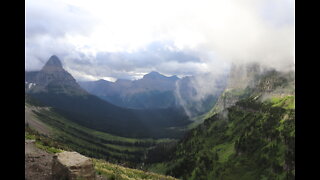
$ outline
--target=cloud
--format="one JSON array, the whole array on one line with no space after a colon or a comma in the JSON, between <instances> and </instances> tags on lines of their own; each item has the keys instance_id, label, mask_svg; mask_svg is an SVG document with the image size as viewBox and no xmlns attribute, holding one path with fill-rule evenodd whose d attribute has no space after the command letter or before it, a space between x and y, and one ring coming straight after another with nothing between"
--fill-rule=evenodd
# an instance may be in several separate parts
<instances>
[{"instance_id":1,"label":"cloud","mask_svg":"<svg viewBox=\"0 0 320 180\"><path fill-rule=\"evenodd\" d=\"M192 0L184 1L180 0L172 1L139 0L135 1L125 0L114 1L56 0L41 1L37 0L27 0L26 5L26 70L32 70L39 69L52 54L58 55L62 60L65 68L73 72L75 77L81 79L87 77L138 78L153 70L169 75L177 74L181 76L225 70L231 64L242 64L252 62L256 62L279 69L285 69L292 66L294 62L294 2L287 0L229 0L225 1L213 0Z\"/></svg>"},{"instance_id":2,"label":"cloud","mask_svg":"<svg viewBox=\"0 0 320 180\"><path fill-rule=\"evenodd\" d=\"M93 26L96 21L93 18L91 14L77 7L62 1L57 1L53 0L47 1L43 1L27 0L26 5L26 39L35 38L40 36L47 35L54 38L60 38L70 34L76 35L74 34L88 35L91 31L91 26Z\"/></svg>"},{"instance_id":3,"label":"cloud","mask_svg":"<svg viewBox=\"0 0 320 180\"><path fill-rule=\"evenodd\" d=\"M69 56L77 51L75 44L65 41L70 36L74 36L78 35L85 36L89 36L95 23L97 23L97 20L93 19L92 15L88 12L75 6L62 1L51 0L49 1L44 1L28 0L26 3L26 50L26 60L25 64L27 70L36 70L40 69L50 56L54 54L58 55L60 57L64 57ZM82 52L76 52L77 54Z\"/></svg>"},{"instance_id":4,"label":"cloud","mask_svg":"<svg viewBox=\"0 0 320 180\"><path fill-rule=\"evenodd\" d=\"M77 56L69 56L69 58L64 57L65 64L69 64L68 69L72 72L78 71L82 73L74 73L75 78L85 79L84 77L95 76L100 77L104 76L113 77L117 79L135 79L140 78L145 74L151 71L157 71L167 76L179 74L180 76L191 75L202 72L206 72L206 65L197 57L191 52L174 49L169 46L168 43L158 42L154 42L144 48L133 52L99 52L94 56L90 57L83 54ZM83 74L83 77L80 75ZM86 75L84 75L85 71Z\"/></svg>"}]
</instances>

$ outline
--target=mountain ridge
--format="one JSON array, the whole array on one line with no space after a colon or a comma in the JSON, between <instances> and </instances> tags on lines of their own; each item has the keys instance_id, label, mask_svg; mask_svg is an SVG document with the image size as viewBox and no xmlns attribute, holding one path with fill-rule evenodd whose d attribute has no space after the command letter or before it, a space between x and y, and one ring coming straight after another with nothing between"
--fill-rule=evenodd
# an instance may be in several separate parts
<instances>
[{"instance_id":1,"label":"mountain ridge","mask_svg":"<svg viewBox=\"0 0 320 180\"><path fill-rule=\"evenodd\" d=\"M175 107L176 103L174 97L174 92L176 80L180 79L175 76L168 77L154 71L144 75L142 79L135 80L131 81L131 80L118 79L117 81L113 82L105 80L91 81L85 81L79 82L80 86L89 92L115 105L127 108L140 109L166 108Z\"/></svg>"},{"instance_id":2,"label":"mountain ridge","mask_svg":"<svg viewBox=\"0 0 320 180\"><path fill-rule=\"evenodd\" d=\"M177 108L173 109L151 109L146 111L129 109L116 106L103 100L96 96L92 95L80 87L72 76L60 66L55 57L48 62L42 70L37 73L33 78L27 77L32 82L26 82L26 93L42 103L54 108L63 115L73 121L90 128L127 137L174 137L181 136L182 132L175 132L174 130L166 129L169 127L182 126L189 123L188 117L184 114L183 110ZM47 65L51 67L46 69ZM29 76L27 72L25 76ZM28 86L33 82L32 86Z\"/></svg>"}]
</instances>

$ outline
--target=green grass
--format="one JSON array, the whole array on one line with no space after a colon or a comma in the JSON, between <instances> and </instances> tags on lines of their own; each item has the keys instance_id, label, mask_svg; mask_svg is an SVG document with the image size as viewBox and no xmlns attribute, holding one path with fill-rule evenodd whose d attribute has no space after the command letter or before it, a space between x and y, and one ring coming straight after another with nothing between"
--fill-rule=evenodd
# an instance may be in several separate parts
<instances>
[{"instance_id":1,"label":"green grass","mask_svg":"<svg viewBox=\"0 0 320 180\"><path fill-rule=\"evenodd\" d=\"M97 174L101 175L111 180L113 179L116 180L176 180L176 178L159 174L153 172L149 172L136 169L129 168L121 166L122 165L113 164L104 160L93 158L92 158L94 165L95 170ZM30 127L26 127L25 132L25 139L31 139L36 141L35 144L37 148L44 150L47 152L52 154L62 152L64 151L63 148L58 148L57 144L58 144L56 141L39 133L34 130L29 128Z\"/></svg>"},{"instance_id":2,"label":"green grass","mask_svg":"<svg viewBox=\"0 0 320 180\"><path fill-rule=\"evenodd\" d=\"M63 150L57 148L44 145L42 142L36 141L35 145L40 149L45 150L46 152L54 154L55 153L63 152Z\"/></svg>"},{"instance_id":3,"label":"green grass","mask_svg":"<svg viewBox=\"0 0 320 180\"><path fill-rule=\"evenodd\" d=\"M52 132L52 138L61 143L66 144L68 148L81 153L87 156L92 157L104 159L108 160L108 161L117 163L120 162L130 162L137 165L143 161L144 155L148 148L155 146L157 143L168 142L172 141L172 139L150 139L152 138L144 139L130 138L117 136L110 134L90 129L82 126L70 121L54 111L52 108L44 108L38 107L34 112L37 119L50 127ZM26 138L34 138L31 134L26 134ZM26 109L31 106L26 102ZM56 150L47 148L47 150L52 151Z\"/></svg>"},{"instance_id":4,"label":"green grass","mask_svg":"<svg viewBox=\"0 0 320 180\"><path fill-rule=\"evenodd\" d=\"M265 103L253 98L244 99L240 101L234 106L228 108L225 116L216 115L206 120L190 132L177 147L170 161L165 163L164 167L168 168L166 173L184 179L202 180L209 179L280 179L288 175L292 180L294 169L294 163L285 162L286 159L293 159L294 155L294 143L295 133L294 126L295 122L294 111L290 107L294 101L294 97L284 97ZM285 171L283 167L289 167L289 172Z\"/></svg>"},{"instance_id":5,"label":"green grass","mask_svg":"<svg viewBox=\"0 0 320 180\"><path fill-rule=\"evenodd\" d=\"M234 143L228 143L224 144L220 144L216 146L214 146L214 148L212 150L217 152L219 157L219 162L224 163L222 162L226 162L231 155L235 153L234 147Z\"/></svg>"},{"instance_id":6,"label":"green grass","mask_svg":"<svg viewBox=\"0 0 320 180\"><path fill-rule=\"evenodd\" d=\"M31 140L35 140L35 144L37 148L44 150L49 153L56 153L61 152L64 150L70 150L65 146L55 141L49 137L42 134L40 134L36 131L30 128L31 127L26 127L25 130L25 139Z\"/></svg>"},{"instance_id":7,"label":"green grass","mask_svg":"<svg viewBox=\"0 0 320 180\"><path fill-rule=\"evenodd\" d=\"M273 107L281 107L287 109L295 109L295 97L293 96L287 96L283 97L272 97L270 101L271 101Z\"/></svg>"},{"instance_id":8,"label":"green grass","mask_svg":"<svg viewBox=\"0 0 320 180\"><path fill-rule=\"evenodd\" d=\"M126 151L126 150L130 152L135 152L144 151L145 149L144 147L128 146L119 145L113 144L103 144L106 146L114 149L118 149L120 151Z\"/></svg>"},{"instance_id":9,"label":"green grass","mask_svg":"<svg viewBox=\"0 0 320 180\"><path fill-rule=\"evenodd\" d=\"M28 133L30 132L25 132L25 139L34 140L36 140L36 135L32 134Z\"/></svg>"},{"instance_id":10,"label":"green grass","mask_svg":"<svg viewBox=\"0 0 320 180\"><path fill-rule=\"evenodd\" d=\"M175 180L177 179L170 176L161 175L152 172L148 172L140 170L128 168L114 164L102 160L94 159L93 158L94 166L94 167L98 174L100 174L108 178L108 179L123 180L141 180L145 179L152 180Z\"/></svg>"},{"instance_id":11,"label":"green grass","mask_svg":"<svg viewBox=\"0 0 320 180\"><path fill-rule=\"evenodd\" d=\"M164 163L157 163L153 164L148 167L148 171L155 172L153 173L165 174L167 169L167 165Z\"/></svg>"}]
</instances>

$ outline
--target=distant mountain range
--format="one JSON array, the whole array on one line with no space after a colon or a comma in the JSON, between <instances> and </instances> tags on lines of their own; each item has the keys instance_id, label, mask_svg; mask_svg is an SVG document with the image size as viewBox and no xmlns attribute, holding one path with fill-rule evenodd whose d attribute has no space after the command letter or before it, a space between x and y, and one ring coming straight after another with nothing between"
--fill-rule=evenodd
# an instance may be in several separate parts
<instances>
[{"instance_id":1,"label":"distant mountain range","mask_svg":"<svg viewBox=\"0 0 320 180\"><path fill-rule=\"evenodd\" d=\"M174 94L175 88L175 84L180 79L176 76L167 77L157 72L152 71L148 74L144 75L142 79L132 81L128 80L120 79L114 82L103 80L93 81L79 82L80 86L89 92L113 104L127 108L142 109L166 108L171 107L176 107L177 105Z\"/></svg>"},{"instance_id":2,"label":"distant mountain range","mask_svg":"<svg viewBox=\"0 0 320 180\"><path fill-rule=\"evenodd\" d=\"M195 116L205 112L212 108L220 94L224 90L225 84L223 77L216 78L220 80L216 85L216 91L213 93L208 95L202 99L196 99L195 96L199 96L199 93L195 86L196 77L194 76L179 78L175 75L170 77L165 76L157 72L153 71L145 75L144 75L142 79L132 81L128 80L120 79L114 82L104 80L92 81L85 81L79 82L80 86L89 92L115 105L127 108L140 109L169 108L174 107L172 108L183 107L191 116Z\"/></svg>"},{"instance_id":3,"label":"distant mountain range","mask_svg":"<svg viewBox=\"0 0 320 180\"><path fill-rule=\"evenodd\" d=\"M52 56L40 71L26 72L25 83L25 89L26 95L46 105L54 108L61 114L67 118L84 126L94 129L122 136L133 137L174 137L181 136L183 132L174 131L171 127L178 127L187 125L190 121L184 112L182 108L168 108L160 109L138 110L128 109L119 107L105 101L81 88L71 74L64 70L58 56Z\"/></svg>"}]
</instances>

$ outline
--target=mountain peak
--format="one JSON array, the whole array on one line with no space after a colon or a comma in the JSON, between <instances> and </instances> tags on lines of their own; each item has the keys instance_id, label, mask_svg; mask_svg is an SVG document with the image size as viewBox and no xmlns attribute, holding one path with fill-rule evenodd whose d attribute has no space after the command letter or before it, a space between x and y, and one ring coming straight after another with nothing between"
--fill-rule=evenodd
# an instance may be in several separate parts
<instances>
[{"instance_id":1,"label":"mountain peak","mask_svg":"<svg viewBox=\"0 0 320 180\"><path fill-rule=\"evenodd\" d=\"M151 79L156 79L163 78L167 77L155 71L153 71L143 76L144 80L146 78Z\"/></svg>"},{"instance_id":2,"label":"mountain peak","mask_svg":"<svg viewBox=\"0 0 320 180\"><path fill-rule=\"evenodd\" d=\"M180 79L176 76L178 75L174 75L168 78L170 78L171 79L176 80Z\"/></svg>"},{"instance_id":3,"label":"mountain peak","mask_svg":"<svg viewBox=\"0 0 320 180\"><path fill-rule=\"evenodd\" d=\"M59 71L63 70L62 64L60 60L56 55L52 55L46 63L42 70L47 71Z\"/></svg>"}]
</instances>

